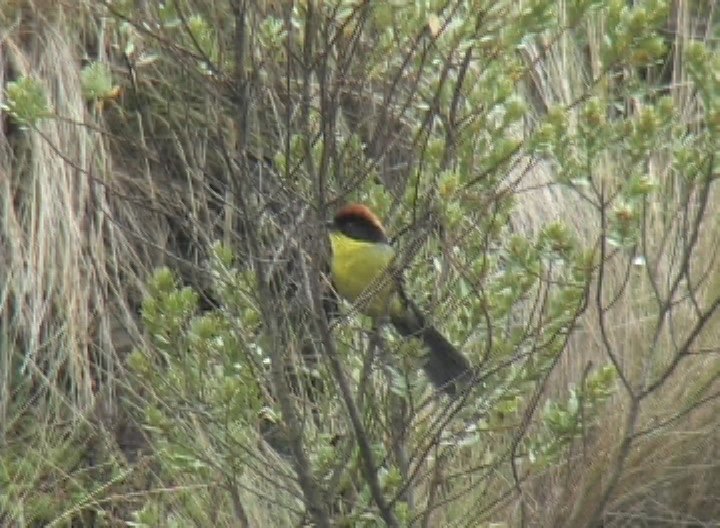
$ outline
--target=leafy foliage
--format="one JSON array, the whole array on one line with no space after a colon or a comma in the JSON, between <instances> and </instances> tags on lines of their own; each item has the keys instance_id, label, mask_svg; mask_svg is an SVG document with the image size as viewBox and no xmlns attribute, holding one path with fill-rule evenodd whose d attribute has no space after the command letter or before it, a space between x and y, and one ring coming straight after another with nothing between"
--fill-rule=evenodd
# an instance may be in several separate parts
<instances>
[{"instance_id":1,"label":"leafy foliage","mask_svg":"<svg viewBox=\"0 0 720 528\"><path fill-rule=\"evenodd\" d=\"M6 94L6 100L0 108L6 111L22 126L32 126L39 120L48 116L50 109L45 90L40 81L31 77L23 77L15 81L9 82L5 88Z\"/></svg>"},{"instance_id":2,"label":"leafy foliage","mask_svg":"<svg viewBox=\"0 0 720 528\"><path fill-rule=\"evenodd\" d=\"M113 85L111 73L108 65L100 62L94 62L84 67L81 73L83 89L86 97L91 100L102 100L108 98L113 97L119 88Z\"/></svg>"},{"instance_id":3,"label":"leafy foliage","mask_svg":"<svg viewBox=\"0 0 720 528\"><path fill-rule=\"evenodd\" d=\"M643 493L691 516L682 479L696 479L696 455L717 425L718 268L717 163L720 97L716 43L696 27L706 6L656 0L381 2L214 2L176 0L135 7L132 2L82 3L77 12L100 30L92 46L75 36L77 63L65 85L40 79L56 61L39 61L36 72L7 83L3 110L29 131L31 155L12 144L13 162L31 175L47 151L45 167L70 166L61 191L33 180L7 189L5 242L37 232L36 225L98 230L70 250L97 247L91 258L67 257L68 270L88 264L102 294L96 304L56 296L17 313L59 313L98 314L97 335L110 326L113 309L129 327L143 291L135 349L116 354L107 337L91 362L85 348L58 351L46 320L15 332L45 354L21 354L45 390L67 369L71 381L96 375L97 389L125 412L146 441L140 461L112 462L98 480L76 478L58 494L27 491L72 471L84 449L56 472L42 466L42 457L56 460L80 440L48 425L48 436L64 440L33 445L27 472L12 449L2 453L4 488L47 523L93 513L142 526L186 525L446 526L473 523L562 526L620 525L627 516L656 514ZM418 372L425 351L343 306L329 318L323 225L339 202L366 201L381 215L393 239L408 290L431 322L469 357L477 371L468 389L456 399L443 399ZM108 490L125 465L133 470L148 462L153 474L117 511L99 506ZM30 251L47 236L13 245L7 283L40 258ZM56 218L58 197L75 196L78 190L92 189L92 200L67 200L67 218ZM65 405L60 387L51 385L61 415L86 416L85 408ZM49 265L37 273L48 291L60 280ZM77 144L60 142L79 130L103 131ZM88 112L85 102L117 101L109 112ZM696 507L693 517L716 521L718 509ZM21 306L29 289L18 285L10 297ZM702 470L703 482L719 482L716 468ZM14 418L26 417L26 408L11 405ZM58 32L44 16L39 31ZM75 506L62 510L60 495ZM71 81L83 96L72 98Z\"/></svg>"}]
</instances>

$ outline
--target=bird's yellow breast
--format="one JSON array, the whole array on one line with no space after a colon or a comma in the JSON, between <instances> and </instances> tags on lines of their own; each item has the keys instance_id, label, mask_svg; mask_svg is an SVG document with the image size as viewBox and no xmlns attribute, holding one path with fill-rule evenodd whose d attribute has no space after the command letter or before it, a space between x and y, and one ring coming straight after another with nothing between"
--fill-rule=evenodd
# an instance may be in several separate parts
<instances>
[{"instance_id":1,"label":"bird's yellow breast","mask_svg":"<svg viewBox=\"0 0 720 528\"><path fill-rule=\"evenodd\" d=\"M361 312L373 317L380 317L388 314L397 309L399 302L395 282L388 274L388 269L395 255L394 249L390 245L382 243L375 243L353 239L338 232L332 232L330 236L332 249L331 272L336 289L341 296L352 302L359 301L356 308Z\"/></svg>"}]
</instances>

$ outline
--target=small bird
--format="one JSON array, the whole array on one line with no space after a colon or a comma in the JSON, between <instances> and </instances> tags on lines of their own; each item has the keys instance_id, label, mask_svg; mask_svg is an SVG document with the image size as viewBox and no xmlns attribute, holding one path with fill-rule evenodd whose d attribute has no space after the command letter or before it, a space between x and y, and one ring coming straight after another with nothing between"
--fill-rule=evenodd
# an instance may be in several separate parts
<instances>
[{"instance_id":1,"label":"small bird","mask_svg":"<svg viewBox=\"0 0 720 528\"><path fill-rule=\"evenodd\" d=\"M388 318L400 335L407 338L418 338L423 342L429 353L423 368L434 385L452 396L456 393L456 382L470 375L471 366L467 359L432 325L428 325L417 307L405 294L400 277L393 274L395 252L378 217L367 206L360 204L348 204L339 210L329 225L332 254L331 263L331 276L335 290L346 300L356 303L358 311L376 319Z\"/></svg>"}]
</instances>

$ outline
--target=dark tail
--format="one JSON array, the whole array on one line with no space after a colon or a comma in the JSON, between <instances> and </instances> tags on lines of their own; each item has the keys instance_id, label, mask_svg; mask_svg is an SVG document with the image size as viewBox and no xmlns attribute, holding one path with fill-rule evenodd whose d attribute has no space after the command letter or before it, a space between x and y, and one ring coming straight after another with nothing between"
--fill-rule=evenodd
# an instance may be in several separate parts
<instances>
[{"instance_id":1,"label":"dark tail","mask_svg":"<svg viewBox=\"0 0 720 528\"><path fill-rule=\"evenodd\" d=\"M426 362L423 367L428 377L437 388L442 389L452 397L457 391L457 385L471 376L471 366L468 360L439 332L432 325L426 325L422 316L414 305L410 304L406 313L401 316L393 316L391 320L394 326L403 337L413 337L421 339L429 352Z\"/></svg>"}]
</instances>

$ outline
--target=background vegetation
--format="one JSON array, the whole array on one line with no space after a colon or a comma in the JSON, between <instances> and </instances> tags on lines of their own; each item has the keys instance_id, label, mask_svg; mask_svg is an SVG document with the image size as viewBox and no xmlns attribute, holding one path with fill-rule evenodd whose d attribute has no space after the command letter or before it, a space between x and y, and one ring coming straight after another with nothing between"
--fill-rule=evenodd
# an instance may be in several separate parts
<instances>
[{"instance_id":1,"label":"background vegetation","mask_svg":"<svg viewBox=\"0 0 720 528\"><path fill-rule=\"evenodd\" d=\"M9 0L0 5L0 279L0 524L7 526L711 526L720 522L720 313L718 145L720 138L720 66L716 1L706 0L343 1L148 0ZM381 214L396 242L412 296L477 367L472 386L453 401L433 392L418 369L422 351L343 306L340 318L326 319L324 221L346 201L367 201Z\"/></svg>"}]
</instances>

